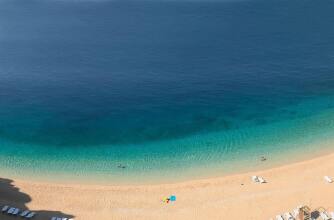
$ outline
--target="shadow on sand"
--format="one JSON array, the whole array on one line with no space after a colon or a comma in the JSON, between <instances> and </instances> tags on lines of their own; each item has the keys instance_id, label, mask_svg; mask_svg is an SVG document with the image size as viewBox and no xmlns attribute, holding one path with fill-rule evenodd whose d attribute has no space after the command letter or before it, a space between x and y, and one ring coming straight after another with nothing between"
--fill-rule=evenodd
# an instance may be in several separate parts
<instances>
[{"instance_id":1,"label":"shadow on sand","mask_svg":"<svg viewBox=\"0 0 334 220\"><path fill-rule=\"evenodd\" d=\"M10 205L8 206L19 208L21 211L28 210L27 203L31 202L32 201L31 197L23 192L19 191L21 190L14 185L13 184L13 180L0 178L0 205L1 209L4 205ZM66 214L59 211L37 210L30 210L36 213L36 216L32 219L41 220L50 220L52 217L73 218L75 217L72 215ZM6 220L17 219L18 217L11 216L3 213L0 213L0 219L2 220Z\"/></svg>"}]
</instances>

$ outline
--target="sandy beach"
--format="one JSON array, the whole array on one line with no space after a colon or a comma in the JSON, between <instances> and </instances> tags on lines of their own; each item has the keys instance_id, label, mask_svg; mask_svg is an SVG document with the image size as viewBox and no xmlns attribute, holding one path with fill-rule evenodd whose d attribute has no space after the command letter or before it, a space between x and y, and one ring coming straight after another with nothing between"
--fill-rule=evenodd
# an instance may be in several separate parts
<instances>
[{"instance_id":1,"label":"sandy beach","mask_svg":"<svg viewBox=\"0 0 334 220\"><path fill-rule=\"evenodd\" d=\"M51 216L57 215L71 217L84 220L102 219L106 220L115 219L119 220L138 219L146 220L167 219L177 219L181 220L190 219L268 219L273 217L277 214L289 211L301 204L310 206L313 210L323 207L330 211L334 211L334 201L332 196L334 191L334 184L326 183L322 177L326 175L334 176L334 153L306 161L266 170L217 178L184 182L183 183L133 186L67 185L31 182L1 178L0 197L0 205L8 204L22 208L27 208L37 211L36 219L47 219ZM256 184L251 181L251 175L259 175L264 177L268 183L262 184ZM162 202L163 197L176 195L178 201L171 203ZM0 213L1 219L14 219Z\"/></svg>"}]
</instances>

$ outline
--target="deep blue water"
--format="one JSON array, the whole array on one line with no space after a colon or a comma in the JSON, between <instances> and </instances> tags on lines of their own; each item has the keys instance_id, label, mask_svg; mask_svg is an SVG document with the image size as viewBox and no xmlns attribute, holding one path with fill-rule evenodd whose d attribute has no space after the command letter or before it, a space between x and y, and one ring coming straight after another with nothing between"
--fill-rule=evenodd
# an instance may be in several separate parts
<instances>
[{"instance_id":1,"label":"deep blue water","mask_svg":"<svg viewBox=\"0 0 334 220\"><path fill-rule=\"evenodd\" d=\"M189 169L198 160L203 167L216 161L222 169L229 170L234 168L224 163L230 158L241 160L241 154L247 158L258 157L257 152L275 152L285 147L278 144L284 139L287 148L292 148L290 144L309 136L333 131L334 109L334 2L330 0L316 1L311 0L187 1L60 1L52 0L42 1L0 0L0 144L1 166L11 169L21 167L31 170L62 170L80 173L87 169L94 174L118 173L117 164L121 163L127 165L127 169L121 171L120 176L141 171L154 173L166 167ZM89 166L81 168L87 161L91 162Z\"/></svg>"}]
</instances>

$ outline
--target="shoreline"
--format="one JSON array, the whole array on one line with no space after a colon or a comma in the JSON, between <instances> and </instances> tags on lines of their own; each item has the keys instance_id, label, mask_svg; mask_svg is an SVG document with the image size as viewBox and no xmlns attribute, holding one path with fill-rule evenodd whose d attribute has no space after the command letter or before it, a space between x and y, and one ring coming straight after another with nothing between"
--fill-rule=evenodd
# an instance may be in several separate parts
<instances>
[{"instance_id":1,"label":"shoreline","mask_svg":"<svg viewBox=\"0 0 334 220\"><path fill-rule=\"evenodd\" d=\"M303 161L278 167L262 170L214 178L187 181L179 183L174 183L143 185L95 185L46 183L14 180L13 185L22 192L30 196L32 200L25 205L33 210L59 210L78 219L88 220L93 219L193 219L221 219L222 217L252 219L269 219L280 213L291 211L299 205L307 205L314 209L321 207L327 208L330 212L334 210L334 202L331 195L334 185L326 183L322 177L326 175L334 177L334 153ZM251 181L251 175L263 176L267 180L267 184L256 184ZM172 204L162 203L162 198L170 195L177 195L177 201ZM0 197L0 206L4 203L10 203L10 199L15 200L15 196L4 199Z\"/></svg>"},{"instance_id":2,"label":"shoreline","mask_svg":"<svg viewBox=\"0 0 334 220\"><path fill-rule=\"evenodd\" d=\"M0 177L4 176L12 179L32 183L54 184L63 185L76 185L99 186L121 186L130 187L135 186L179 184L196 181L201 181L224 178L234 176L243 175L251 173L265 171L296 164L314 160L334 154L333 144L334 140L330 139L331 140L320 141L316 141L316 143L309 144L306 152L300 153L298 149L293 149L284 153L279 154L275 154L275 158L270 157L266 157L266 161L260 161L262 155L258 155L257 161L252 161L253 163L251 168L242 165L238 161L234 161L235 165L241 166L236 170L229 172L219 172L219 169L208 174L206 173L209 168L215 169L215 165L214 163L207 167L203 167L199 169L196 167L188 169L192 172L198 172L197 177L184 175L184 178L176 179L170 177L161 180L159 177L146 179L144 183L142 180L135 179L131 184L129 178L125 181L113 181L112 179L108 179L101 181L100 179L96 180L90 180L95 177L88 174L85 178L81 178L73 176L69 173L60 173L54 174L54 178L39 178L33 175L29 177L24 176L23 178L18 177L15 175L13 176L9 174L13 170L9 169L7 170L0 167L1 172ZM320 148L316 150L313 149L317 146Z\"/></svg>"},{"instance_id":3,"label":"shoreline","mask_svg":"<svg viewBox=\"0 0 334 220\"><path fill-rule=\"evenodd\" d=\"M87 183L84 181L80 183L75 181L73 182L60 182L42 181L31 179L9 178L15 180L15 182L23 182L29 184L56 185L54 186L64 187L68 186L73 187L94 187L92 188L101 187L133 188L148 187L157 187L179 185L185 185L195 183L203 183L221 180L243 176L247 175L251 178L251 175L258 174L291 168L291 167L300 166L304 164L313 163L330 158L334 158L334 151L325 150L325 151L321 153L317 152L317 156L313 158L308 157L303 159L297 159L296 161L286 164L282 165L276 165L271 166L261 169L262 168L240 172L232 173L224 175L218 176L214 176L195 179L187 179L187 180L172 182L174 181L166 182L154 182L135 184L125 183L117 184L119 183L106 184L95 182ZM8 178L7 176L3 176L0 172L0 178ZM301 156L305 158L305 155Z\"/></svg>"}]
</instances>

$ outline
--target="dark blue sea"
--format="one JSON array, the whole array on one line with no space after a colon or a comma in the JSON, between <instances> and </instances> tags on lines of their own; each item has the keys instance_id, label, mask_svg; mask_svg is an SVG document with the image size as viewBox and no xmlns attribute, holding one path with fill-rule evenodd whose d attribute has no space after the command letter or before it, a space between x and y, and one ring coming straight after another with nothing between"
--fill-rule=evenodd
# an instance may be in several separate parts
<instances>
[{"instance_id":1,"label":"dark blue sea","mask_svg":"<svg viewBox=\"0 0 334 220\"><path fill-rule=\"evenodd\" d=\"M150 1L104 0L0 0L0 168L9 175L42 178L69 179L76 178L137 183L149 179L163 179L169 181L203 177L289 162L297 154L321 152L334 136L334 2L330 0L180 0L176 1L154 0ZM269 158L265 165L258 160L262 156Z\"/></svg>"}]
</instances>

